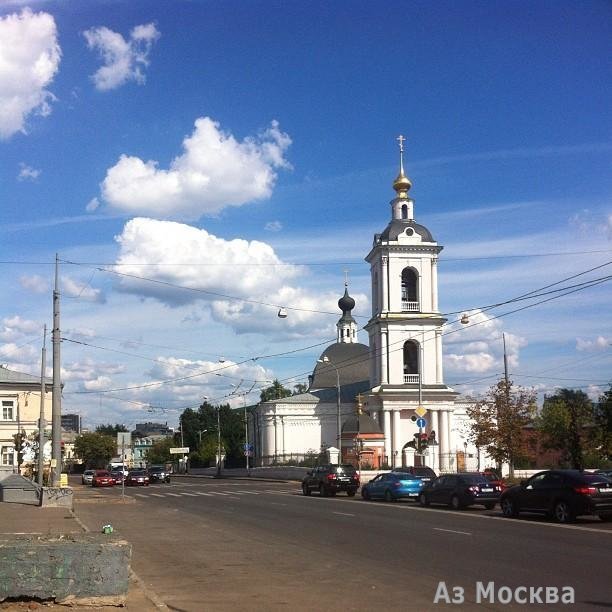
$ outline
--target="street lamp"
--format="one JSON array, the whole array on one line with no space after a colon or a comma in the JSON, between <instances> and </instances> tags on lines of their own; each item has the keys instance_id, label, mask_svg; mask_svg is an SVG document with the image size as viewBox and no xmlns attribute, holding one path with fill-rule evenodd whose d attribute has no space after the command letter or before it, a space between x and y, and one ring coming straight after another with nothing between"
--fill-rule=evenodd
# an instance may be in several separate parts
<instances>
[{"instance_id":1,"label":"street lamp","mask_svg":"<svg viewBox=\"0 0 612 612\"><path fill-rule=\"evenodd\" d=\"M341 449L341 420L340 409L341 403L339 369L332 364L327 356L325 356L321 359L317 359L318 363L322 363L331 367L335 370L336 374L336 403L337 437L337 447L340 454L339 459L340 464L342 460Z\"/></svg>"},{"instance_id":2,"label":"street lamp","mask_svg":"<svg viewBox=\"0 0 612 612\"><path fill-rule=\"evenodd\" d=\"M221 406L217 405L217 466L216 477L221 479L221 440L220 417L220 407Z\"/></svg>"}]
</instances>

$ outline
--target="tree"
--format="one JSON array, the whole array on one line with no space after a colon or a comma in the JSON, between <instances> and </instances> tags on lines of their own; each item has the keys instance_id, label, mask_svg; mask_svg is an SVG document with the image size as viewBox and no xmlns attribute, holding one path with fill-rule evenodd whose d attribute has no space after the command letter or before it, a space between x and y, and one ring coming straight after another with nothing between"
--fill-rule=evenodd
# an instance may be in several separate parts
<instances>
[{"instance_id":1,"label":"tree","mask_svg":"<svg viewBox=\"0 0 612 612\"><path fill-rule=\"evenodd\" d=\"M96 432L92 433L88 432L82 434L76 438L74 449L75 455L81 458L85 464L86 468L103 468L107 466L110 460L117 453L117 445L116 441L113 437Z\"/></svg>"},{"instance_id":2,"label":"tree","mask_svg":"<svg viewBox=\"0 0 612 612\"><path fill-rule=\"evenodd\" d=\"M561 389L553 396L545 397L542 410L536 421L537 428L543 437L543 443L546 448L562 451L563 458L573 469L584 469L584 454L588 444L587 436L584 435L588 428L592 427L594 418L593 404L584 392L568 389Z\"/></svg>"},{"instance_id":3,"label":"tree","mask_svg":"<svg viewBox=\"0 0 612 612\"><path fill-rule=\"evenodd\" d=\"M470 419L470 423L468 427L468 438L479 448L485 448L487 452L498 464L508 462L510 466L510 475L513 476L513 468L515 460L520 457L523 449L522 431L524 426L531 422L535 412L535 391L513 385L512 381L501 379L486 392L485 396L478 400L467 409L467 414Z\"/></svg>"},{"instance_id":4,"label":"tree","mask_svg":"<svg viewBox=\"0 0 612 612\"><path fill-rule=\"evenodd\" d=\"M291 390L283 386L278 379L275 379L270 387L265 388L261 391L260 396L260 400L264 402L275 399L280 399L286 397L293 395L292 394Z\"/></svg>"},{"instance_id":5,"label":"tree","mask_svg":"<svg viewBox=\"0 0 612 612\"><path fill-rule=\"evenodd\" d=\"M594 406L593 416L594 424L592 439L592 447L599 457L603 467L606 467L612 460L612 384L610 388L599 397L598 401Z\"/></svg>"},{"instance_id":6,"label":"tree","mask_svg":"<svg viewBox=\"0 0 612 612\"><path fill-rule=\"evenodd\" d=\"M145 458L148 464L162 464L173 461L175 457L170 454L170 448L175 447L175 441L171 436L158 441L151 445L151 446L147 451Z\"/></svg>"},{"instance_id":7,"label":"tree","mask_svg":"<svg viewBox=\"0 0 612 612\"><path fill-rule=\"evenodd\" d=\"M293 395L298 395L306 392L308 388L306 384L301 383L297 383L299 384L294 385L294 390Z\"/></svg>"},{"instance_id":8,"label":"tree","mask_svg":"<svg viewBox=\"0 0 612 612\"><path fill-rule=\"evenodd\" d=\"M97 433L113 437L116 439L116 434L120 432L129 432L125 425L119 424L111 425L113 424L107 424L105 425L101 425L97 426L95 431Z\"/></svg>"}]
</instances>

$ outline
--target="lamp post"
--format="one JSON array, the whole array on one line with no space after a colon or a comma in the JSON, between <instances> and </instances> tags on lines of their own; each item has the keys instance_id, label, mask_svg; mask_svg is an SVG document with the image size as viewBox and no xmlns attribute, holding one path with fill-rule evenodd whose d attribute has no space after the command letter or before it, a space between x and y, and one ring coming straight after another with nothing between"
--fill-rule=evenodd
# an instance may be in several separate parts
<instances>
[{"instance_id":1,"label":"lamp post","mask_svg":"<svg viewBox=\"0 0 612 612\"><path fill-rule=\"evenodd\" d=\"M221 479L221 440L220 417L220 407L221 406L217 405L217 468L216 477Z\"/></svg>"},{"instance_id":2,"label":"lamp post","mask_svg":"<svg viewBox=\"0 0 612 612\"><path fill-rule=\"evenodd\" d=\"M249 442L248 427L248 421L246 401L246 393L243 397L244 418L245 424L245 448L244 452L245 454L247 475L250 476L249 454L250 454Z\"/></svg>"},{"instance_id":3,"label":"lamp post","mask_svg":"<svg viewBox=\"0 0 612 612\"><path fill-rule=\"evenodd\" d=\"M337 447L339 451L339 463L343 462L342 461L341 448L341 416L340 411L341 403L340 386L339 371L337 367L332 364L327 356L324 356L322 359L316 360L320 363L322 363L331 367L335 370L336 374L336 414L337 442Z\"/></svg>"}]
</instances>

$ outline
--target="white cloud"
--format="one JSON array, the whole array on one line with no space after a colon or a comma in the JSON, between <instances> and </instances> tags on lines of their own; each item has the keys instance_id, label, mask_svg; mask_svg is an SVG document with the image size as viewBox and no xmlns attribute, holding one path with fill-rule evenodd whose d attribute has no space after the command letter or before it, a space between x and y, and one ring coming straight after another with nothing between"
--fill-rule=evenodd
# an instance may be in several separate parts
<instances>
[{"instance_id":1,"label":"white cloud","mask_svg":"<svg viewBox=\"0 0 612 612\"><path fill-rule=\"evenodd\" d=\"M86 206L86 211L88 212L92 212L98 209L100 205L100 203L97 197L95 197L90 200Z\"/></svg>"},{"instance_id":2,"label":"white cloud","mask_svg":"<svg viewBox=\"0 0 612 612\"><path fill-rule=\"evenodd\" d=\"M502 322L498 319L494 319L480 310L468 311L469 319L469 324L458 329L456 333L448 333L450 326L444 339L446 347L444 355L445 366L451 373L485 373L497 371L503 371L503 353ZM519 350L527 345L526 339L505 331L506 354L509 368L519 368Z\"/></svg>"},{"instance_id":3,"label":"white cloud","mask_svg":"<svg viewBox=\"0 0 612 612\"><path fill-rule=\"evenodd\" d=\"M21 318L21 317L17 315L12 317L7 317L2 320L2 329L0 329L0 340L7 342L11 342L23 337L24 336L42 332L42 325L35 321Z\"/></svg>"},{"instance_id":4,"label":"white cloud","mask_svg":"<svg viewBox=\"0 0 612 612\"><path fill-rule=\"evenodd\" d=\"M42 277L38 275L25 275L20 277L19 281L22 287L31 291L37 293L41 294L47 292L49 289L48 281Z\"/></svg>"},{"instance_id":5,"label":"white cloud","mask_svg":"<svg viewBox=\"0 0 612 612\"><path fill-rule=\"evenodd\" d=\"M273 221L266 223L266 224L264 228L266 231L277 232L281 230L283 226L281 222L277 221Z\"/></svg>"},{"instance_id":6,"label":"white cloud","mask_svg":"<svg viewBox=\"0 0 612 612\"><path fill-rule=\"evenodd\" d=\"M85 39L90 50L97 50L104 64L91 77L97 90L106 91L117 88L129 81L134 81L142 86L146 80L143 69L149 65L148 56L154 42L159 38L160 34L153 23L135 26L132 30L128 40L124 39L122 35L105 27L92 28L83 32Z\"/></svg>"},{"instance_id":7,"label":"white cloud","mask_svg":"<svg viewBox=\"0 0 612 612\"><path fill-rule=\"evenodd\" d=\"M155 161L144 161L137 157L122 155L117 163L109 169L101 186L102 195L109 205L128 214L142 214L163 218L197 219L206 214L214 214L229 206L239 206L251 201L270 197L277 176L273 169L290 167L283 154L291 143L289 136L280 131L277 121L273 121L270 127L256 137L249 137L239 142L231 135L221 130L219 124L208 117L196 119L194 132L183 141L183 153L171 162L169 169L160 169Z\"/></svg>"},{"instance_id":8,"label":"white cloud","mask_svg":"<svg viewBox=\"0 0 612 612\"><path fill-rule=\"evenodd\" d=\"M9 360L13 363L24 365L31 365L38 355L38 351L30 345L20 346L14 343L8 343L0 346L0 359L5 360Z\"/></svg>"},{"instance_id":9,"label":"white cloud","mask_svg":"<svg viewBox=\"0 0 612 612\"><path fill-rule=\"evenodd\" d=\"M106 299L103 292L99 289L93 288L83 281L76 281L70 277L66 276L62 276L61 282L62 294L67 297L76 298L91 302L104 303Z\"/></svg>"},{"instance_id":10,"label":"white cloud","mask_svg":"<svg viewBox=\"0 0 612 612\"><path fill-rule=\"evenodd\" d=\"M32 181L36 181L40 175L41 171L30 166L29 166L22 162L23 163L19 163L20 169L19 173L17 177L18 181L25 181L27 180Z\"/></svg>"},{"instance_id":11,"label":"white cloud","mask_svg":"<svg viewBox=\"0 0 612 612\"><path fill-rule=\"evenodd\" d=\"M102 362L96 361L90 358L86 358L81 361L76 361L64 364L61 370L61 377L63 382L68 383L82 383L82 387L97 390L110 387L112 382L111 376L125 372L125 367L123 364ZM102 384L103 379L108 384Z\"/></svg>"},{"instance_id":12,"label":"white cloud","mask_svg":"<svg viewBox=\"0 0 612 612\"><path fill-rule=\"evenodd\" d=\"M593 340L578 338L576 340L576 349L579 351L597 351L610 350L612 347L612 338L607 338L603 336L598 336Z\"/></svg>"},{"instance_id":13,"label":"white cloud","mask_svg":"<svg viewBox=\"0 0 612 612\"><path fill-rule=\"evenodd\" d=\"M14 13L0 18L0 139L7 139L19 132L26 132L25 121L32 113L44 116L50 115L51 110L50 102L55 99L52 93L46 89L53 79L59 67L61 51L57 38L56 24L53 17L46 12L33 13L27 8L18 14Z\"/></svg>"}]
</instances>

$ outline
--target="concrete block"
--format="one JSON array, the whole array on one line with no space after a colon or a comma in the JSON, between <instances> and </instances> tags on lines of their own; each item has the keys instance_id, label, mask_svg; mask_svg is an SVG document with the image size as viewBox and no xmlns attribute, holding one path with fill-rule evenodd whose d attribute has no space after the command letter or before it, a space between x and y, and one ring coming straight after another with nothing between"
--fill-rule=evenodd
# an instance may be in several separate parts
<instances>
[{"instance_id":1,"label":"concrete block","mask_svg":"<svg viewBox=\"0 0 612 612\"><path fill-rule=\"evenodd\" d=\"M40 505L43 507L65 507L72 510L74 497L73 490L67 487L43 487L42 492Z\"/></svg>"},{"instance_id":2,"label":"concrete block","mask_svg":"<svg viewBox=\"0 0 612 612\"><path fill-rule=\"evenodd\" d=\"M40 503L39 491L31 489L5 488L0 488L0 501L4 502L25 504L38 506Z\"/></svg>"},{"instance_id":3,"label":"concrete block","mask_svg":"<svg viewBox=\"0 0 612 612\"><path fill-rule=\"evenodd\" d=\"M56 536L50 535L42 536L0 535L0 601L10 598L53 600L76 604L101 605L124 605L128 590L131 558L131 546L128 542L109 535L87 533Z\"/></svg>"}]
</instances>

